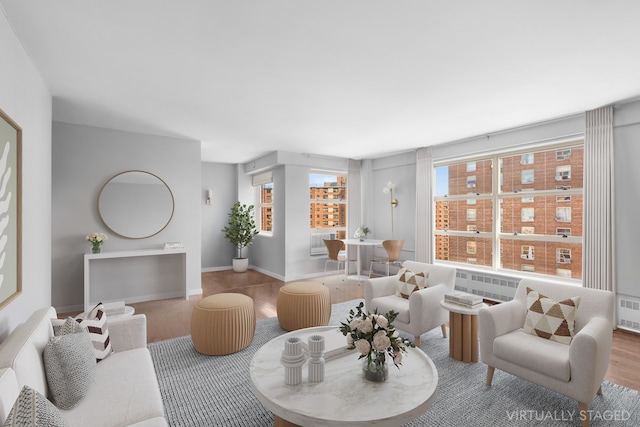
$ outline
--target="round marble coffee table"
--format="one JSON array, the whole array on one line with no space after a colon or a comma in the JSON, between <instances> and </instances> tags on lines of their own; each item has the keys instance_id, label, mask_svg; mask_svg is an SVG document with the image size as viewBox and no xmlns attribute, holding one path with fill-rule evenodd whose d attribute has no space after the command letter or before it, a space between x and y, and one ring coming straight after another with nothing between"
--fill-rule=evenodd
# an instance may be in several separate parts
<instances>
[{"instance_id":1,"label":"round marble coffee table","mask_svg":"<svg viewBox=\"0 0 640 427\"><path fill-rule=\"evenodd\" d=\"M374 424L378 426L401 426L419 417L429 408L433 401L438 381L438 373L431 359L419 349L409 348L399 369L390 364L388 381L381 383L369 382L363 378L361 370L362 361L358 359L358 353L354 350L325 362L324 382L309 383L306 362L302 368L302 383L293 386L284 384L284 369L280 361L285 340L293 336L300 336L304 343L311 334L324 335L326 341L338 334L346 341L335 325L302 329L279 336L262 346L255 354L250 365L250 375L252 391L265 408L274 413L278 426L278 417L289 423L302 426L368 426Z\"/></svg>"}]
</instances>

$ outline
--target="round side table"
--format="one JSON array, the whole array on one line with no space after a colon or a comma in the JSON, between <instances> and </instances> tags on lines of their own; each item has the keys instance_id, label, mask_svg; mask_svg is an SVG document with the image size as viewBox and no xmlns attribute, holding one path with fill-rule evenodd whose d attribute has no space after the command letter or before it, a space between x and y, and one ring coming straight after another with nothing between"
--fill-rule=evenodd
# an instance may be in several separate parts
<instances>
[{"instance_id":1,"label":"round side table","mask_svg":"<svg viewBox=\"0 0 640 427\"><path fill-rule=\"evenodd\" d=\"M474 308L468 308L462 305L447 302L443 300L440 303L441 307L449 311L450 347L450 355L453 359L467 363L474 362L478 362L479 345L478 344L478 314L481 308L488 305L483 303L482 307Z\"/></svg>"}]
</instances>

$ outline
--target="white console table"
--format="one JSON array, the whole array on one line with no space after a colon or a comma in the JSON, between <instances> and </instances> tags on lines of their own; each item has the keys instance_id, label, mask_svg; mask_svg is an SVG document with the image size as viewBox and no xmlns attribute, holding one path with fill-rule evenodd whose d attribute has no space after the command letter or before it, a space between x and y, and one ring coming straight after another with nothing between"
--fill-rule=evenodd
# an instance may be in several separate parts
<instances>
[{"instance_id":1,"label":"white console table","mask_svg":"<svg viewBox=\"0 0 640 427\"><path fill-rule=\"evenodd\" d=\"M156 249L150 250L115 251L98 253L99 254L88 253L84 254L84 308L86 312L99 302L123 301L130 303L180 297L188 298L187 286L186 249Z\"/></svg>"}]
</instances>

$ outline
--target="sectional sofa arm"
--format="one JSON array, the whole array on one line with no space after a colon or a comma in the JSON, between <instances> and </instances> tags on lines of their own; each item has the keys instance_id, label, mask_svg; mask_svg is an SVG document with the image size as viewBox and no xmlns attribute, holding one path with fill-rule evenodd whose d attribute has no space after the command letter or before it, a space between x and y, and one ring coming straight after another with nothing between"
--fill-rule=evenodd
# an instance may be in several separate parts
<instances>
[{"instance_id":1,"label":"sectional sofa arm","mask_svg":"<svg viewBox=\"0 0 640 427\"><path fill-rule=\"evenodd\" d=\"M147 323L145 314L137 314L132 316L127 316L107 318L107 326L109 331L109 335L114 352L130 350L136 348L147 348Z\"/></svg>"}]
</instances>

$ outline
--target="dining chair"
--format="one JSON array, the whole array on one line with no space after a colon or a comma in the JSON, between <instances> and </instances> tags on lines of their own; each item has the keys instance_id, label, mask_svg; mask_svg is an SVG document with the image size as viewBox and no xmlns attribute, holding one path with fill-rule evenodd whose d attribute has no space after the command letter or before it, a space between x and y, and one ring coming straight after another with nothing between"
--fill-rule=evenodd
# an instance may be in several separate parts
<instances>
[{"instance_id":1,"label":"dining chair","mask_svg":"<svg viewBox=\"0 0 640 427\"><path fill-rule=\"evenodd\" d=\"M322 239L328 251L328 257L325 263L325 266L323 278L323 285L326 276L328 264L331 262L336 262L336 270L340 278L340 271L342 266L343 277L342 278L343 282L346 274L345 270L347 270L349 262L357 262L357 260L348 258L344 243L342 240L328 239Z\"/></svg>"},{"instance_id":2,"label":"dining chair","mask_svg":"<svg viewBox=\"0 0 640 427\"><path fill-rule=\"evenodd\" d=\"M390 264L402 264L399 260L401 253L405 240L404 239L400 240L384 240L382 243L383 247L387 253L387 257L379 258L373 258L370 263L369 276L370 278L373 271L373 267L374 263L382 264L386 264L386 275L389 276L389 268Z\"/></svg>"}]
</instances>

